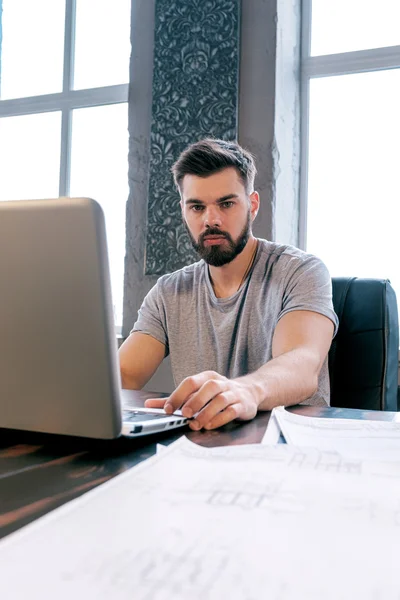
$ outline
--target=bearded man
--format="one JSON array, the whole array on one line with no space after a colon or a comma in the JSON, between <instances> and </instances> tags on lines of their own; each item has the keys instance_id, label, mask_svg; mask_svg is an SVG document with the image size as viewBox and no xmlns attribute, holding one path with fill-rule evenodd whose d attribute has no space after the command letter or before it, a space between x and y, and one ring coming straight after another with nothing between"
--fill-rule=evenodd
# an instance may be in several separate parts
<instances>
[{"instance_id":1,"label":"bearded man","mask_svg":"<svg viewBox=\"0 0 400 600\"><path fill-rule=\"evenodd\" d=\"M318 258L293 247L255 238L251 228L260 206L259 193L253 189L256 170L253 156L236 143L215 139L205 139L189 146L180 156L172 169L175 182L179 192L183 220L200 261L160 278L144 300L132 331L119 352L123 388L142 389L169 353L176 390L166 399L146 400L147 407L163 407L168 415L181 408L183 416L191 418L190 427L195 430L217 428L234 419L253 419L257 411L300 403L329 405L329 382L327 354L338 324L332 303L331 279L325 266Z\"/></svg>"}]
</instances>

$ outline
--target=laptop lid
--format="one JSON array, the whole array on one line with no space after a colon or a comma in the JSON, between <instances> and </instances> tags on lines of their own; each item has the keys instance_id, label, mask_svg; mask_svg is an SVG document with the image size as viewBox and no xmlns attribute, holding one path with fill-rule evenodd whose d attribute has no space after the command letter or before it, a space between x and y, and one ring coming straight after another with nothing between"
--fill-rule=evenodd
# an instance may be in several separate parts
<instances>
[{"instance_id":1,"label":"laptop lid","mask_svg":"<svg viewBox=\"0 0 400 600\"><path fill-rule=\"evenodd\" d=\"M120 377L117 356L117 346L113 316L104 218L102 209L96 201L85 198L58 198L56 199L0 202L0 426L8 428L99 438L114 438L121 433Z\"/></svg>"}]
</instances>

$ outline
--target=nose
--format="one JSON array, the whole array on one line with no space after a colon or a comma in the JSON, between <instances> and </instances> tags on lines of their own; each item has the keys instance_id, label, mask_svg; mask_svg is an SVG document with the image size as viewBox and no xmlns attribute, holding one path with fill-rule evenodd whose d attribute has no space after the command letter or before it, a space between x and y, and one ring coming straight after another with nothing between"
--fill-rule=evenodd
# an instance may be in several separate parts
<instances>
[{"instance_id":1,"label":"nose","mask_svg":"<svg viewBox=\"0 0 400 600\"><path fill-rule=\"evenodd\" d=\"M222 223L220 212L218 208L219 207L212 206L208 206L205 211L205 226L208 227L221 227Z\"/></svg>"}]
</instances>

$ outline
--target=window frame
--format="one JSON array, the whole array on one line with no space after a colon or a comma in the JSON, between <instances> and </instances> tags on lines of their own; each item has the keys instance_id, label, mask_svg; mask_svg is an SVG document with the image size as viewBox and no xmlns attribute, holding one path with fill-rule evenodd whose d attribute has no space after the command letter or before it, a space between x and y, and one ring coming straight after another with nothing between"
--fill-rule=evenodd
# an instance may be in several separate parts
<instances>
[{"instance_id":1,"label":"window frame","mask_svg":"<svg viewBox=\"0 0 400 600\"><path fill-rule=\"evenodd\" d=\"M58 93L0 100L0 118L44 113L56 111L61 113L61 146L59 172L59 197L69 196L70 190L70 179L72 128L72 111L76 109L128 103L129 83L75 90L73 88L75 34L76 24L76 0L65 0L65 17L63 63L62 91ZM115 327L117 335L121 333L122 323Z\"/></svg>"},{"instance_id":2,"label":"window frame","mask_svg":"<svg viewBox=\"0 0 400 600\"><path fill-rule=\"evenodd\" d=\"M329 77L367 72L400 68L400 45L325 55L311 56L312 0L303 0L302 4L301 31L301 61L300 84L300 128L301 132L300 187L299 212L299 248L307 250L307 220L309 137L309 112L310 80L319 77Z\"/></svg>"},{"instance_id":3,"label":"window frame","mask_svg":"<svg viewBox=\"0 0 400 600\"><path fill-rule=\"evenodd\" d=\"M76 109L128 102L128 93L129 83L93 88L74 90L73 85L75 35L76 21L76 0L66 0L65 7L64 47L63 64L63 82L62 91L58 93L12 99L0 100L0 118L56 111L61 111L61 146L59 184L59 196L69 196L70 178L71 142L72 134L72 111Z\"/></svg>"}]
</instances>

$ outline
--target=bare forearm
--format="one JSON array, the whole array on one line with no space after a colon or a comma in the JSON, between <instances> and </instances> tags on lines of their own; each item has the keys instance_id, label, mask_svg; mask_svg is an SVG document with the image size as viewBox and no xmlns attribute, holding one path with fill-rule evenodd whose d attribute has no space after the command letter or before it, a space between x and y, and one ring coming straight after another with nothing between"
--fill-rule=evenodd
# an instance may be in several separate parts
<instances>
[{"instance_id":1,"label":"bare forearm","mask_svg":"<svg viewBox=\"0 0 400 600\"><path fill-rule=\"evenodd\" d=\"M259 410L270 410L276 406L296 404L310 397L317 390L320 365L318 358L311 352L302 348L292 350L270 361L254 372L239 379L240 382L250 389L257 401Z\"/></svg>"},{"instance_id":2,"label":"bare forearm","mask_svg":"<svg viewBox=\"0 0 400 600\"><path fill-rule=\"evenodd\" d=\"M143 388L152 376L164 358L165 352L165 347L162 343L148 335L137 332L133 332L121 346L119 350L119 357L122 387L126 389L131 389L138 390Z\"/></svg>"},{"instance_id":3,"label":"bare forearm","mask_svg":"<svg viewBox=\"0 0 400 600\"><path fill-rule=\"evenodd\" d=\"M121 368L121 384L123 389L139 390L142 389L143 385L134 377L129 373L124 372Z\"/></svg>"}]
</instances>

